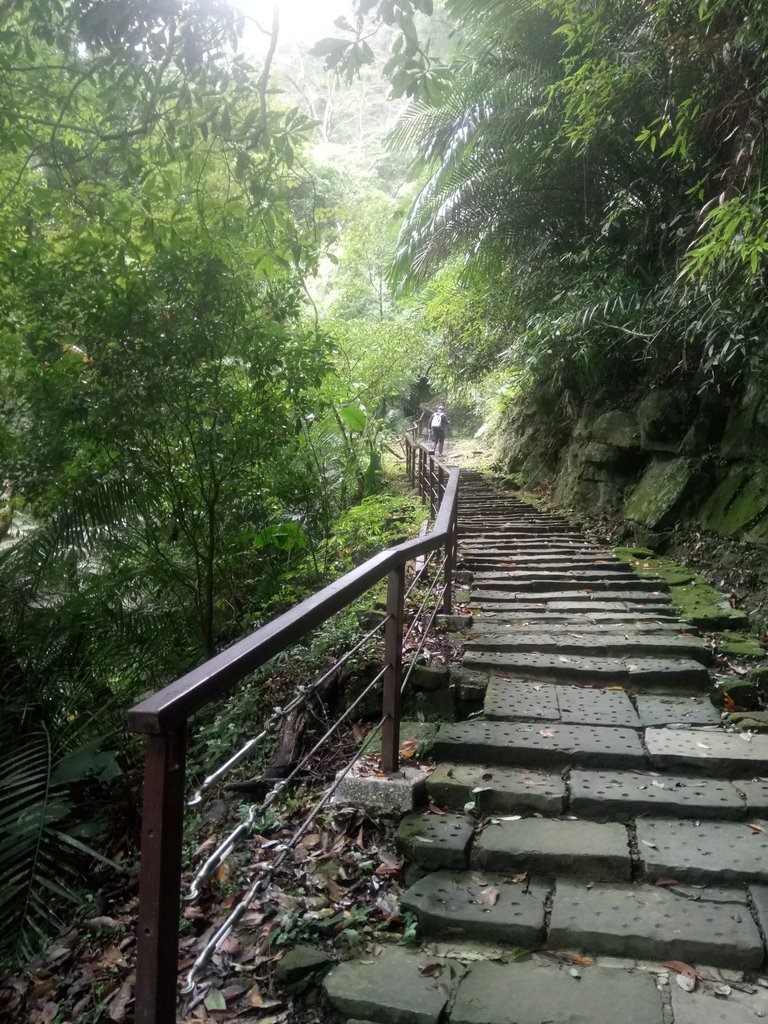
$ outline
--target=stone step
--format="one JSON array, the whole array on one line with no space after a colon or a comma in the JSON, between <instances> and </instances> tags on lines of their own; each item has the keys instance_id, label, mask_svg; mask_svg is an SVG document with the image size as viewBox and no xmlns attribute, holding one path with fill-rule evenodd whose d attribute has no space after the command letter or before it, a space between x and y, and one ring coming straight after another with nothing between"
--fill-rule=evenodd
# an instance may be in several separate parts
<instances>
[{"instance_id":1,"label":"stone step","mask_svg":"<svg viewBox=\"0 0 768 1024\"><path fill-rule=\"evenodd\" d=\"M575 950L583 953L661 961L675 959L690 963L745 970L761 967L764 957L762 938L747 906L746 891L740 890L717 894L717 898L708 899L706 891L701 891L687 899L662 887L627 883L586 887L583 882L559 879L554 897L547 941L549 948Z\"/></svg>"},{"instance_id":2,"label":"stone step","mask_svg":"<svg viewBox=\"0 0 768 1024\"><path fill-rule=\"evenodd\" d=\"M628 613L608 614L593 616L585 614L579 619L572 613L557 614L544 612L523 614L492 613L472 615L472 632L478 635L493 634L506 631L511 637L517 631L532 635L538 634L578 638L594 636L615 635L626 637L633 634L688 637L696 635L676 619L637 618L635 614Z\"/></svg>"},{"instance_id":3,"label":"stone step","mask_svg":"<svg viewBox=\"0 0 768 1024\"><path fill-rule=\"evenodd\" d=\"M551 884L537 879L516 884L503 876L476 872L437 871L427 875L408 889L400 898L400 907L417 915L421 929L426 933L449 940L464 937L531 948L539 948L545 937L545 902Z\"/></svg>"},{"instance_id":4,"label":"stone step","mask_svg":"<svg viewBox=\"0 0 768 1024\"><path fill-rule=\"evenodd\" d=\"M668 877L695 884L737 885L741 883L768 883L768 822L694 821L674 821L667 818L640 818L637 822L637 848L644 876L649 882Z\"/></svg>"},{"instance_id":5,"label":"stone step","mask_svg":"<svg viewBox=\"0 0 768 1024\"><path fill-rule=\"evenodd\" d=\"M530 872L545 876L565 874L584 878L590 881L631 881L632 864L627 827L619 823L601 824L589 821L556 820L513 815L509 818L491 818L475 841L471 853L471 866L476 869L498 872L509 875Z\"/></svg>"},{"instance_id":6,"label":"stone step","mask_svg":"<svg viewBox=\"0 0 768 1024\"><path fill-rule=\"evenodd\" d=\"M443 762L427 778L427 790L430 800L439 807L460 809L473 802L480 813L507 813L525 811L542 813L553 817L565 813L567 792L565 783L561 774L540 770L524 769Z\"/></svg>"},{"instance_id":7,"label":"stone step","mask_svg":"<svg viewBox=\"0 0 768 1024\"><path fill-rule=\"evenodd\" d=\"M644 591L618 592L597 592L592 589L586 588L578 591L553 590L532 595L527 593L518 594L511 591L483 591L472 594L472 604L505 611L518 611L518 606L532 608L536 606L557 610L558 606L571 609L596 610L609 610L613 608L624 610L639 610L646 614L658 614L659 609L664 609L666 614L676 615L669 596L663 592L655 593Z\"/></svg>"},{"instance_id":8,"label":"stone step","mask_svg":"<svg viewBox=\"0 0 768 1024\"><path fill-rule=\"evenodd\" d=\"M591 967L580 971L577 981L564 965L539 958L520 963L496 963L470 956L461 959L459 950L444 958L428 950L414 950L392 945L383 948L376 957L356 957L336 964L322 982L328 1001L342 1019L395 1024L510 1024L510 993L514 994L514 1024L600 1024L614 1021L615 1007L621 1007L621 1024L663 1024L662 998L652 973L611 968ZM523 900L524 912L506 909L513 924L520 920L512 915L529 911ZM697 1018L697 1024L710 1024L711 1019ZM690 1001L695 995L681 993Z\"/></svg>"},{"instance_id":9,"label":"stone step","mask_svg":"<svg viewBox=\"0 0 768 1024\"><path fill-rule=\"evenodd\" d=\"M525 593L556 590L565 591L591 592L601 595L606 591L619 592L643 592L658 595L664 592L665 588L661 580L653 579L640 579L632 575L617 574L553 573L522 573L510 572L495 574L475 574L472 582L473 594L483 595L488 592L502 592Z\"/></svg>"},{"instance_id":10,"label":"stone step","mask_svg":"<svg viewBox=\"0 0 768 1024\"><path fill-rule=\"evenodd\" d=\"M768 775L768 734L727 733L719 729L646 728L644 741L653 767L723 778L760 777Z\"/></svg>"},{"instance_id":11,"label":"stone step","mask_svg":"<svg viewBox=\"0 0 768 1024\"><path fill-rule=\"evenodd\" d=\"M505 542L501 544L475 543L466 539L459 542L459 553L471 557L485 557L503 559L510 558L571 557L580 557L603 558L607 557L602 548L591 547L575 542L550 542L543 544L539 541L526 542L522 540Z\"/></svg>"},{"instance_id":12,"label":"stone step","mask_svg":"<svg viewBox=\"0 0 768 1024\"><path fill-rule=\"evenodd\" d=\"M647 758L637 731L632 729L562 724L558 722L516 723L475 720L440 725L433 744L433 755L437 760L552 769L571 767L647 768Z\"/></svg>"},{"instance_id":13,"label":"stone step","mask_svg":"<svg viewBox=\"0 0 768 1024\"><path fill-rule=\"evenodd\" d=\"M585 879L558 876L554 883L519 873L512 878L500 873L476 870L471 872L437 871L414 883L401 897L401 907L417 915L422 931L446 940L481 939L495 943L534 949L544 944L551 950L574 950L590 956L603 955L661 961L675 958L687 963L745 970L760 968L764 958L763 940L748 907L745 889L684 890L676 895L667 888L632 882L589 882ZM551 899L551 914L547 931L545 901ZM605 1024L625 1019L623 1015L605 1018Z\"/></svg>"},{"instance_id":14,"label":"stone step","mask_svg":"<svg viewBox=\"0 0 768 1024\"><path fill-rule=\"evenodd\" d=\"M532 720L544 722L558 721L563 723L640 729L643 725L628 695L622 689L596 689L588 687L563 686L520 679L509 679L503 676L491 675L485 696L484 711L486 719L510 721Z\"/></svg>"},{"instance_id":15,"label":"stone step","mask_svg":"<svg viewBox=\"0 0 768 1024\"><path fill-rule=\"evenodd\" d=\"M747 816L746 800L734 783L715 779L608 770L599 772L574 769L568 776L568 810L581 818L596 820L612 820L625 821L646 816L701 819L742 820Z\"/></svg>"},{"instance_id":16,"label":"stone step","mask_svg":"<svg viewBox=\"0 0 768 1024\"><path fill-rule=\"evenodd\" d=\"M502 652L467 649L461 664L468 669L483 669L513 677L533 679L544 682L585 684L602 686L619 685L634 689L663 688L672 690L709 688L710 678L707 669L697 661L675 658L632 657L624 659L605 657L584 657L572 655Z\"/></svg>"},{"instance_id":17,"label":"stone step","mask_svg":"<svg viewBox=\"0 0 768 1024\"><path fill-rule=\"evenodd\" d=\"M574 975L567 965L532 961L522 963L477 962L460 984L450 1015L450 1024L541 1024L613 1024L661 1024L664 1019L661 994L652 975L644 972L594 967L577 971L575 986ZM700 1017L696 1024L710 1024Z\"/></svg>"},{"instance_id":18,"label":"stone step","mask_svg":"<svg viewBox=\"0 0 768 1024\"><path fill-rule=\"evenodd\" d=\"M553 571L599 573L605 570L626 575L633 575L630 568L619 563L614 564L605 560L586 556L582 557L564 556L546 559L537 559L525 557L514 558L509 555L505 558L497 556L487 558L483 556L460 554L459 564L462 568L477 570L483 575L483 570L491 570L507 568L516 569L530 573L537 571Z\"/></svg>"},{"instance_id":19,"label":"stone step","mask_svg":"<svg viewBox=\"0 0 768 1024\"><path fill-rule=\"evenodd\" d=\"M461 809L473 802L479 814L488 815L538 813L550 818L572 813L582 820L627 822L644 817L701 820L744 821L768 816L768 783L763 783L759 794L752 779L730 781L661 773L607 769L593 770L575 768L561 774L549 771L498 766L444 762L428 777L427 789L431 803L442 809Z\"/></svg>"},{"instance_id":20,"label":"stone step","mask_svg":"<svg viewBox=\"0 0 768 1024\"><path fill-rule=\"evenodd\" d=\"M588 654L592 657L616 658L621 659L652 656L658 658L689 658L706 665L713 662L713 652L700 639L688 637L609 633L578 637L566 632L550 633L535 633L519 630L487 629L475 628L475 624L465 639L465 651L504 652L549 654L556 652L560 656L572 655L577 656Z\"/></svg>"}]
</instances>

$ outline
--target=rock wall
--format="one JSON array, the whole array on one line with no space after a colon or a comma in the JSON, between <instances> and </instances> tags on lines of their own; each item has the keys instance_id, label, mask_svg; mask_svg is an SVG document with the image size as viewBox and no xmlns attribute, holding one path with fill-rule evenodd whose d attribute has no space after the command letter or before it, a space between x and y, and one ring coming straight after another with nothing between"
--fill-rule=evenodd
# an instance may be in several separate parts
<instances>
[{"instance_id":1,"label":"rock wall","mask_svg":"<svg viewBox=\"0 0 768 1024\"><path fill-rule=\"evenodd\" d=\"M626 519L628 536L636 543L658 548L676 523L688 524L727 537L739 537L759 545L768 545L768 404L765 387L754 382L729 406L721 398L703 397L680 388L655 387L627 409L586 406L577 421L569 423L550 406L528 399L514 407L498 438L499 462L508 473L519 473L525 485L552 481L554 504L563 508Z\"/></svg>"}]
</instances>

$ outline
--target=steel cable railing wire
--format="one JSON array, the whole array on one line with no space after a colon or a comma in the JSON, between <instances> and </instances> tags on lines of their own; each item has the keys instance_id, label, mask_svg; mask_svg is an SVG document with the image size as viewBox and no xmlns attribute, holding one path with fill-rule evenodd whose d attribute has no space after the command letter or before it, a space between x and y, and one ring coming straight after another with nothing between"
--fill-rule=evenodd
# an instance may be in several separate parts
<instances>
[{"instance_id":1,"label":"steel cable railing wire","mask_svg":"<svg viewBox=\"0 0 768 1024\"><path fill-rule=\"evenodd\" d=\"M261 874L241 902L230 914L197 957L188 974L185 992L193 990L195 977L210 959L257 896L266 886L274 873L306 832L313 820L360 758L375 735L379 733L388 716L384 716L379 723L366 737L358 751L345 768L325 791L309 815L288 841L280 846L280 853ZM256 821L273 803L354 710L380 682L389 667L385 665L348 708L335 721L285 779L279 781L260 804L251 805L246 820L234 829L210 856L193 880L186 898L192 899L199 895L199 885L220 866L243 838L250 834ZM445 593L447 585L444 581L418 647L411 658L401 684L401 692L405 690L413 670L421 654ZM435 591L448 560L446 554L414 618L415 625ZM413 625L402 641L407 640L413 629Z\"/></svg>"},{"instance_id":2,"label":"steel cable railing wire","mask_svg":"<svg viewBox=\"0 0 768 1024\"><path fill-rule=\"evenodd\" d=\"M366 736L358 750L344 768L326 789L306 819L284 844L280 844L278 853L274 860L265 865L257 865L259 876L240 902L230 913L198 955L188 972L185 985L181 992L186 994L194 990L195 980L200 971L209 961L247 910L255 898L267 885L290 852L296 847L320 812L327 804L354 766L364 754L373 740L380 732L388 716L384 716L379 722Z\"/></svg>"},{"instance_id":3,"label":"steel cable railing wire","mask_svg":"<svg viewBox=\"0 0 768 1024\"><path fill-rule=\"evenodd\" d=\"M406 590L404 596L404 601L407 601L415 587L417 586L433 559L437 551L431 551L426 558L421 568L416 574L410 585Z\"/></svg>"},{"instance_id":4,"label":"steel cable railing wire","mask_svg":"<svg viewBox=\"0 0 768 1024\"><path fill-rule=\"evenodd\" d=\"M405 691L411 675L426 642L427 637L437 615L440 606L439 599L436 603L426 627L419 646L410 659L407 670L404 674L401 684L401 694ZM440 592L440 597L444 596L447 588L445 583Z\"/></svg>"},{"instance_id":5,"label":"steel cable railing wire","mask_svg":"<svg viewBox=\"0 0 768 1024\"><path fill-rule=\"evenodd\" d=\"M403 643L407 642L417 625L419 621L421 614L434 591L442 573L444 573L448 558L446 554L432 582L428 591L414 615L410 626L403 638Z\"/></svg>"},{"instance_id":6,"label":"steel cable railing wire","mask_svg":"<svg viewBox=\"0 0 768 1024\"><path fill-rule=\"evenodd\" d=\"M324 744L359 705L371 691L378 686L387 670L386 664L374 678L336 720L310 750L299 761L289 774L274 785L261 803L249 805L245 820L233 829L209 856L193 878L185 898L188 903L197 898L200 891L199 886L222 865L239 843L251 833L256 821L278 798L281 794L295 779Z\"/></svg>"},{"instance_id":7,"label":"steel cable railing wire","mask_svg":"<svg viewBox=\"0 0 768 1024\"><path fill-rule=\"evenodd\" d=\"M383 630L390 616L386 616L383 620L362 637L358 643L341 657L323 674L307 686L298 686L295 697L284 707L276 707L265 722L261 732L249 740L233 755L212 773L205 778L193 795L187 802L187 806L196 806L201 802L203 792L211 785L227 775L231 770L239 764L270 735L276 725L302 706L319 688L326 681L377 633Z\"/></svg>"}]
</instances>

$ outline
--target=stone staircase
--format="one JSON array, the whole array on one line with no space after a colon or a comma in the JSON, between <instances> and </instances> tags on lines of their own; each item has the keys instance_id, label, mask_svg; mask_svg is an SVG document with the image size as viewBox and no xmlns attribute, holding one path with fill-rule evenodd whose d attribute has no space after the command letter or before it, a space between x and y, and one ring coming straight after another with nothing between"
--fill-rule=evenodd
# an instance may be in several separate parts
<instances>
[{"instance_id":1,"label":"stone staircase","mask_svg":"<svg viewBox=\"0 0 768 1024\"><path fill-rule=\"evenodd\" d=\"M482 715L440 727L434 745L435 770L427 782L432 811L403 819L396 843L411 865L412 882L400 899L402 908L417 916L421 934L433 942L475 942L516 949L545 950L587 959L617 957L640 961L681 961L717 970L758 971L765 961L764 932L768 922L768 783L768 736L726 733L709 698L711 651L695 630L679 620L661 579L638 578L631 569L559 517L538 511L488 478L463 473L459 517L460 561L474 618L465 642L461 676L485 692ZM376 1021L443 1020L498 1024L541 1024L545 1022L741 1024L763 1014L749 1005L715 1000L656 983L635 1006L633 971L609 971L605 999L585 986L564 1000L541 989L538 1001L513 1011L515 992L525 993L541 963L507 964L505 977L484 967L485 984L460 980L449 992L437 1017L378 1014ZM548 977L558 993L562 970ZM497 985L507 986L509 998L490 992Z\"/></svg>"}]
</instances>

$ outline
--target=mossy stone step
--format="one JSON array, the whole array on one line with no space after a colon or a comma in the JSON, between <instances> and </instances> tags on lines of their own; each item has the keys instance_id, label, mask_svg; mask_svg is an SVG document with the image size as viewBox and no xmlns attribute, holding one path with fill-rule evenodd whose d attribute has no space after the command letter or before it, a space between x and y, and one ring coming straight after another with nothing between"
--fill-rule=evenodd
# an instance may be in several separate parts
<instances>
[{"instance_id":1,"label":"mossy stone step","mask_svg":"<svg viewBox=\"0 0 768 1024\"><path fill-rule=\"evenodd\" d=\"M474 821L466 815L422 813L408 815L402 819L395 837L395 844L398 851L410 861L429 870L444 868L459 869L468 866L469 847L474 831Z\"/></svg>"},{"instance_id":2,"label":"mossy stone step","mask_svg":"<svg viewBox=\"0 0 768 1024\"><path fill-rule=\"evenodd\" d=\"M526 1024L646 1024L660 1024L664 1021L661 995L651 974L608 968L588 967L580 970L576 980L566 964L546 964L530 961L525 963L502 964L485 962L474 964L460 986L450 1017L450 1024Z\"/></svg>"},{"instance_id":3,"label":"mossy stone step","mask_svg":"<svg viewBox=\"0 0 768 1024\"><path fill-rule=\"evenodd\" d=\"M573 589L551 589L532 593L528 591L482 589L470 592L470 603L474 606L482 608L495 608L499 610L514 609L516 605L531 605L539 603L551 604L555 602L571 605L579 605L588 610L594 605L610 604L625 610L650 610L656 615L659 609L665 609L674 614L669 598L661 592L601 590L587 587Z\"/></svg>"},{"instance_id":4,"label":"mossy stone step","mask_svg":"<svg viewBox=\"0 0 768 1024\"><path fill-rule=\"evenodd\" d=\"M653 766L664 769L680 770L724 778L736 778L751 774L758 776L768 773L768 735L755 735L748 741L744 734L726 733L722 730L698 729L651 728L645 730L645 743Z\"/></svg>"},{"instance_id":5,"label":"mossy stone step","mask_svg":"<svg viewBox=\"0 0 768 1024\"><path fill-rule=\"evenodd\" d=\"M439 760L551 769L577 765L581 766L647 768L645 751L635 730L549 723L516 723L480 721L441 724L433 744L433 755Z\"/></svg>"},{"instance_id":6,"label":"mossy stone step","mask_svg":"<svg viewBox=\"0 0 768 1024\"><path fill-rule=\"evenodd\" d=\"M471 765L443 762L427 778L427 791L431 801L441 807L462 808L468 803L474 803L479 812L507 813L521 811L532 811L554 816L564 813L566 805L566 786L560 774L540 770L508 768L497 766Z\"/></svg>"},{"instance_id":7,"label":"mossy stone step","mask_svg":"<svg viewBox=\"0 0 768 1024\"><path fill-rule=\"evenodd\" d=\"M540 721L560 721L564 723L622 727L639 729L642 724L627 694L619 689L596 689L591 687L565 686L509 678L491 674L483 705L485 717L490 720L520 721L530 719Z\"/></svg>"},{"instance_id":8,"label":"mossy stone step","mask_svg":"<svg viewBox=\"0 0 768 1024\"><path fill-rule=\"evenodd\" d=\"M719 725L721 720L719 713L708 697L685 697L663 696L648 694L637 694L634 699L641 722L644 727L653 727L669 725L706 726Z\"/></svg>"},{"instance_id":9,"label":"mossy stone step","mask_svg":"<svg viewBox=\"0 0 768 1024\"><path fill-rule=\"evenodd\" d=\"M630 627L623 633L617 632L578 637L569 632L560 631L548 634L541 631L532 634L524 630L493 629L487 624L482 628L479 623L466 635L465 650L500 652L506 651L539 653L556 652L560 655L589 655L593 657L620 658L632 658L652 655L657 658L680 657L691 658L704 664L711 664L713 659L712 652L699 638L690 637L648 635L632 633Z\"/></svg>"},{"instance_id":10,"label":"mossy stone step","mask_svg":"<svg viewBox=\"0 0 768 1024\"><path fill-rule=\"evenodd\" d=\"M545 932L545 903L551 884L542 880L524 878L514 883L510 878L492 873L439 871L431 873L411 886L400 898L401 907L416 914L423 932L444 938L466 937L530 948L536 948L543 940Z\"/></svg>"},{"instance_id":11,"label":"mossy stone step","mask_svg":"<svg viewBox=\"0 0 768 1024\"><path fill-rule=\"evenodd\" d=\"M581 818L626 821L643 816L666 816L673 818L743 820L747 813L745 798L735 785L727 781L677 775L646 774L635 771L620 771L609 769L601 771L573 769L568 776L569 811Z\"/></svg>"},{"instance_id":12,"label":"mossy stone step","mask_svg":"<svg viewBox=\"0 0 768 1024\"><path fill-rule=\"evenodd\" d=\"M768 880L768 829L766 822L678 821L644 818L637 821L638 851L645 877L652 881L661 878L672 878L697 884L735 885L750 882L766 884Z\"/></svg>"},{"instance_id":13,"label":"mossy stone step","mask_svg":"<svg viewBox=\"0 0 768 1024\"><path fill-rule=\"evenodd\" d=\"M589 888L583 882L559 880L553 902L548 938L549 948L575 950L593 955L607 955L660 961L678 959L688 963L746 970L760 967L765 955L761 936L746 904L746 892L734 889L731 902L708 901L705 889L696 900L685 900L662 887L632 884L595 885Z\"/></svg>"},{"instance_id":14,"label":"mossy stone step","mask_svg":"<svg viewBox=\"0 0 768 1024\"><path fill-rule=\"evenodd\" d=\"M438 1024L446 1007L464 973L464 968L455 961L446 961L398 946L392 946L384 949L378 957L357 958L338 964L325 978L323 985L330 1004L345 1018L371 1019L380 1024ZM428 973L422 973L427 964L433 965Z\"/></svg>"},{"instance_id":15,"label":"mossy stone step","mask_svg":"<svg viewBox=\"0 0 768 1024\"><path fill-rule=\"evenodd\" d=\"M561 637L565 640L616 635L623 639L632 634L647 636L673 637L680 636L690 639L694 636L687 631L686 627L674 619L637 619L635 614L623 612L611 617L608 613L578 617L571 613L558 614L539 611L525 614L491 613L474 616L470 627L472 633L480 636L499 633L513 636L517 633L523 634Z\"/></svg>"},{"instance_id":16,"label":"mossy stone step","mask_svg":"<svg viewBox=\"0 0 768 1024\"><path fill-rule=\"evenodd\" d=\"M607 591L618 593L627 591L660 594L664 588L654 581L642 580L624 574L560 573L543 571L530 573L522 572L513 572L490 574L475 574L472 583L473 591L481 594L486 591L511 591L515 593L534 593L558 590L566 592L587 590L601 594Z\"/></svg>"},{"instance_id":17,"label":"mossy stone step","mask_svg":"<svg viewBox=\"0 0 768 1024\"><path fill-rule=\"evenodd\" d=\"M463 666L472 669L482 668L499 674L559 683L583 683L600 686L619 685L632 689L642 689L662 687L672 689L706 689L710 683L709 672L699 662L678 658L665 658L634 657L622 659L607 657L588 657L575 655L502 652L467 649L463 658Z\"/></svg>"},{"instance_id":18,"label":"mossy stone step","mask_svg":"<svg viewBox=\"0 0 768 1024\"><path fill-rule=\"evenodd\" d=\"M512 819L494 818L485 826L471 849L471 866L477 869L515 874L522 871L550 875L565 873L592 881L631 880L632 870L628 834L625 826L616 823L602 824L589 821L558 820L512 816Z\"/></svg>"}]
</instances>

